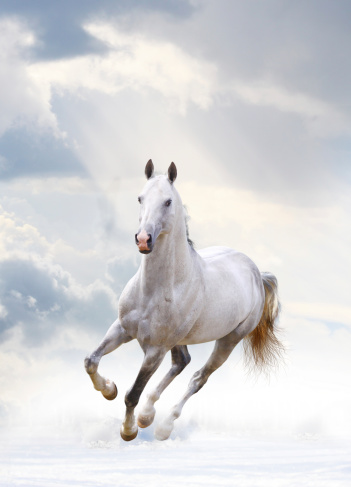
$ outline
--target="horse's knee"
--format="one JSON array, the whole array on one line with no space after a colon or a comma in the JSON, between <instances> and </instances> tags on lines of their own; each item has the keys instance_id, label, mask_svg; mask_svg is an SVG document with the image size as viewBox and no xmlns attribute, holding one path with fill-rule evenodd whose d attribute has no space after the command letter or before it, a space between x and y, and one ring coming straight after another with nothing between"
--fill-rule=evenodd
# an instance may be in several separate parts
<instances>
[{"instance_id":1,"label":"horse's knee","mask_svg":"<svg viewBox=\"0 0 351 487\"><path fill-rule=\"evenodd\" d=\"M208 378L200 371L199 371L195 373L190 382L189 387L191 389L193 394L197 393L206 383Z\"/></svg>"},{"instance_id":2,"label":"horse's knee","mask_svg":"<svg viewBox=\"0 0 351 487\"><path fill-rule=\"evenodd\" d=\"M172 367L171 372L174 377L180 374L186 367L190 362L191 359L189 354L189 358L176 364L173 364Z\"/></svg>"},{"instance_id":3,"label":"horse's knee","mask_svg":"<svg viewBox=\"0 0 351 487\"><path fill-rule=\"evenodd\" d=\"M91 356L89 356L85 358L84 363L85 369L88 374L91 375L95 373L96 373L98 366L98 362Z\"/></svg>"},{"instance_id":4,"label":"horse's knee","mask_svg":"<svg viewBox=\"0 0 351 487\"><path fill-rule=\"evenodd\" d=\"M137 395L132 393L132 391L128 392L127 392L125 396L125 404L128 409L134 409L137 405L139 401L139 397L137 397Z\"/></svg>"}]
</instances>

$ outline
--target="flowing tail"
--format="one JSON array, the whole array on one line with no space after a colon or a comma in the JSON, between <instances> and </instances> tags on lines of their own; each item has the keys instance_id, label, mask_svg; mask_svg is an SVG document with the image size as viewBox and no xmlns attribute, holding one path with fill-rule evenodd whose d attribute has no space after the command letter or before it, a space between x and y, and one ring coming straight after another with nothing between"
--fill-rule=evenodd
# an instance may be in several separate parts
<instances>
[{"instance_id":1,"label":"flowing tail","mask_svg":"<svg viewBox=\"0 0 351 487\"><path fill-rule=\"evenodd\" d=\"M245 360L245 364L251 368L255 368L258 372L276 367L283 356L285 350L283 345L276 336L276 323L280 310L280 305L278 297L278 285L276 277L272 273L264 272L261 275L265 291L265 302L263 312L260 320L256 328L243 339L243 343Z\"/></svg>"}]
</instances>

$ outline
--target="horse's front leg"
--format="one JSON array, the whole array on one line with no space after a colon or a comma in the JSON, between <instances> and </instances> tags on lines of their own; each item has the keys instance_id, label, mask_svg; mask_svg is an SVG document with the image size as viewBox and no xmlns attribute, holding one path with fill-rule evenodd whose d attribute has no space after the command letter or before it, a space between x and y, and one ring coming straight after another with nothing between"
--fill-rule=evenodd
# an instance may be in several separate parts
<instances>
[{"instance_id":1,"label":"horse's front leg","mask_svg":"<svg viewBox=\"0 0 351 487\"><path fill-rule=\"evenodd\" d=\"M110 327L98 348L89 356L87 356L84 363L86 371L89 375L93 383L95 389L101 392L104 397L109 400L113 400L117 395L117 386L111 381L101 376L97 371L100 360L103 356L113 351L121 345L121 344L129 342L133 338L129 337L117 319Z\"/></svg>"},{"instance_id":2,"label":"horse's front leg","mask_svg":"<svg viewBox=\"0 0 351 487\"><path fill-rule=\"evenodd\" d=\"M137 436L138 428L135 418L134 411L139 401L141 395L147 383L158 368L168 350L162 347L151 347L146 350L144 360L135 382L131 388L126 394L125 398L126 410L125 418L120 431L121 437L126 441L131 441Z\"/></svg>"}]
</instances>

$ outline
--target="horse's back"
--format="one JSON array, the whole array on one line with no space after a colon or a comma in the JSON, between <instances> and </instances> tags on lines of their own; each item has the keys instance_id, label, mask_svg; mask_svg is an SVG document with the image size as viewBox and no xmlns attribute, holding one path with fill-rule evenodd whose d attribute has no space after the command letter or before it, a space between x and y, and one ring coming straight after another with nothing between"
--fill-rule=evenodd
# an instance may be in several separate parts
<instances>
[{"instance_id":1,"label":"horse's back","mask_svg":"<svg viewBox=\"0 0 351 487\"><path fill-rule=\"evenodd\" d=\"M232 248L227 247L223 246L215 246L202 249L197 252L206 264L216 263L218 264L225 261L233 263L236 262L246 262L252 264L256 267L254 263L244 254Z\"/></svg>"},{"instance_id":2,"label":"horse's back","mask_svg":"<svg viewBox=\"0 0 351 487\"><path fill-rule=\"evenodd\" d=\"M221 246L217 246L215 247L210 247L200 250L198 253L202 259L204 272L207 277L211 274L220 276L222 274L226 274L231 281L242 281L256 279L258 286L262 286L261 276L256 264L246 255L232 248Z\"/></svg>"},{"instance_id":3,"label":"horse's back","mask_svg":"<svg viewBox=\"0 0 351 487\"><path fill-rule=\"evenodd\" d=\"M211 260L211 258L218 258L225 255L232 254L236 254L241 253L236 250L232 248L224 246L214 246L210 247L207 247L203 249L198 250L197 253L205 260Z\"/></svg>"}]
</instances>

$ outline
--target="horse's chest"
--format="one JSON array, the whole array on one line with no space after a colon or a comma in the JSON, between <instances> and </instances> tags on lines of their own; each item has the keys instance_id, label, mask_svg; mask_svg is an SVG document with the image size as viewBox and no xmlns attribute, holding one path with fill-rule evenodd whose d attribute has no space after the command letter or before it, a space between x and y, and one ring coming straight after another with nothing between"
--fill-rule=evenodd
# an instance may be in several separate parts
<instances>
[{"instance_id":1,"label":"horse's chest","mask_svg":"<svg viewBox=\"0 0 351 487\"><path fill-rule=\"evenodd\" d=\"M120 320L122 325L130 336L137 339L141 343L152 345L164 344L166 346L172 346L178 342L181 337L186 335L194 320L191 318L193 314L191 303L184 294L167 292L163 290L152 295L145 295L133 296L133 299L125 301L120 308Z\"/></svg>"}]
</instances>

